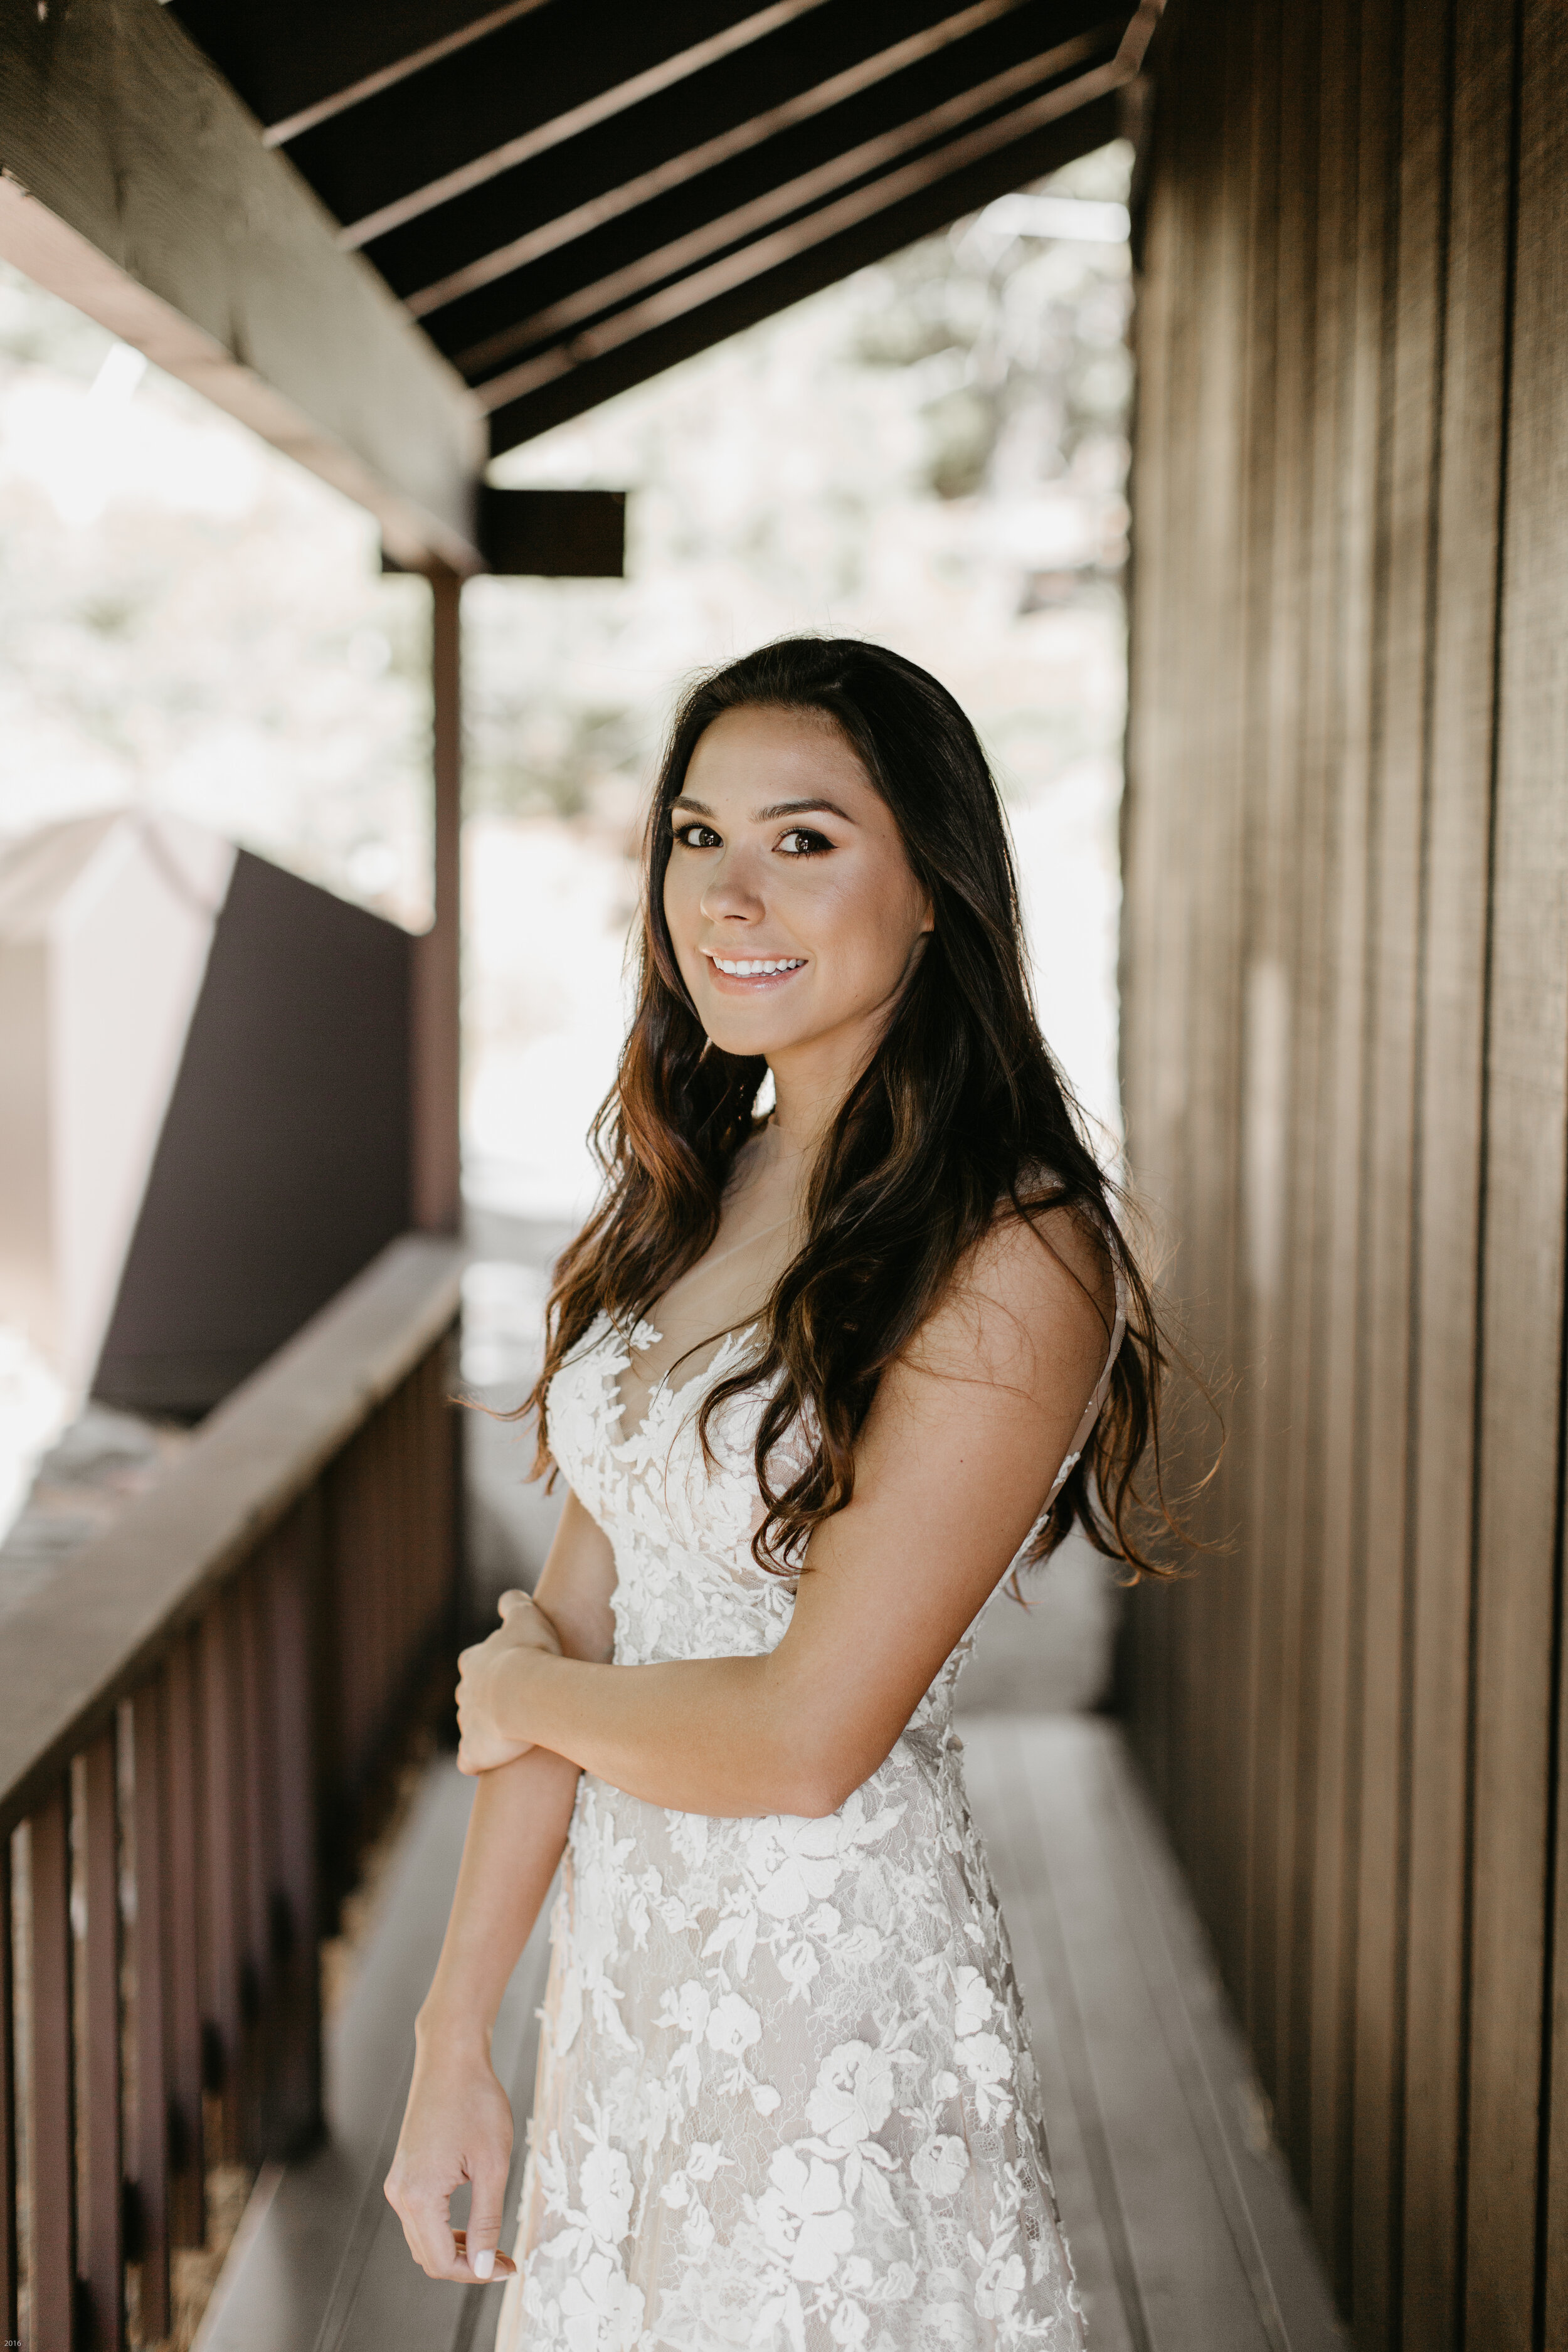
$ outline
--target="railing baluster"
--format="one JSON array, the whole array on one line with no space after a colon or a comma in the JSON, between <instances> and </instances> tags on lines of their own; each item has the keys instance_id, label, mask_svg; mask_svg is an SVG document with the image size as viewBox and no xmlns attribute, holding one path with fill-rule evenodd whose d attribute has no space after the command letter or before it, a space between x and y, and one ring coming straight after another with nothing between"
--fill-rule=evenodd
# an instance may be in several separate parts
<instances>
[{"instance_id":1,"label":"railing baluster","mask_svg":"<svg viewBox=\"0 0 1568 2352\"><path fill-rule=\"evenodd\" d=\"M12 1838L6 1835L0 1839L0 2322L8 2346L18 2343L19 2250L17 2222L18 2176L16 2134Z\"/></svg>"},{"instance_id":2,"label":"railing baluster","mask_svg":"<svg viewBox=\"0 0 1568 2352\"><path fill-rule=\"evenodd\" d=\"M85 1751L86 2038L83 2066L86 2108L81 2191L81 2265L89 2319L85 2336L92 2352L121 2352L125 2340L124 2315L121 1997L121 1943L119 1891L119 1806L116 1729L111 1724Z\"/></svg>"},{"instance_id":3,"label":"railing baluster","mask_svg":"<svg viewBox=\"0 0 1568 2352\"><path fill-rule=\"evenodd\" d=\"M137 2239L135 2252L140 2263L140 2332L143 2342L157 2342L170 2332L170 2214L168 2137L171 2063L169 2021L166 1839L169 1818L167 1755L163 1683L156 1679L136 1694L132 1706L136 1906L133 1941L135 1969L137 2094L135 2156Z\"/></svg>"},{"instance_id":4,"label":"railing baluster","mask_svg":"<svg viewBox=\"0 0 1568 2352\"><path fill-rule=\"evenodd\" d=\"M271 2153L280 2157L297 2153L318 2138L321 2128L317 1808L310 1610L322 1567L324 1511L319 1488L290 1517L269 1550L267 1563L265 1633L271 1660L272 1747L276 1763L274 1807L276 1877L269 1898L269 1944L279 2018L279 2070L272 2092Z\"/></svg>"},{"instance_id":5,"label":"railing baluster","mask_svg":"<svg viewBox=\"0 0 1568 2352\"><path fill-rule=\"evenodd\" d=\"M244 1760L240 1794L244 1821L242 2009L245 2040L243 2072L245 2106L243 2137L247 2160L258 2160L270 2141L271 2086L275 2070L279 1993L270 1955L268 1894L276 1875L273 1854L276 1841L277 1760L269 1701L271 1662L265 1637L266 1588L271 1555L279 1539L276 1533L238 1579L236 1598Z\"/></svg>"},{"instance_id":6,"label":"railing baluster","mask_svg":"<svg viewBox=\"0 0 1568 2352\"><path fill-rule=\"evenodd\" d=\"M31 1933L31 2305L33 2352L77 2352L78 2334L74 2142L75 2138L68 1783L62 1781L48 1800L31 1815L29 1843Z\"/></svg>"},{"instance_id":7,"label":"railing baluster","mask_svg":"<svg viewBox=\"0 0 1568 2352\"><path fill-rule=\"evenodd\" d=\"M176 1639L170 1652L164 1684L164 1712L168 1771L167 1891L169 2019L170 2165L174 2179L171 2207L171 2243L200 2246L205 2235L203 2036L201 1998L197 1734L195 1638L188 1635Z\"/></svg>"},{"instance_id":8,"label":"railing baluster","mask_svg":"<svg viewBox=\"0 0 1568 2352\"><path fill-rule=\"evenodd\" d=\"M206 1928L204 2019L211 2042L206 2084L220 2094L220 2154L229 2163L239 2159L240 1950L239 1946L242 1836L237 1799L238 1741L233 1657L231 1595L226 1593L210 1606L200 1630L206 1883L205 1910Z\"/></svg>"}]
</instances>

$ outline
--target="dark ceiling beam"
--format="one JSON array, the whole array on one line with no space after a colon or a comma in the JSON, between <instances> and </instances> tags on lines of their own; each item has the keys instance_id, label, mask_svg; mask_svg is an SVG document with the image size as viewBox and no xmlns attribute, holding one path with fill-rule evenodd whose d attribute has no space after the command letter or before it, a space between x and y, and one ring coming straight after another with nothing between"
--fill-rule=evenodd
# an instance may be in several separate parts
<instances>
[{"instance_id":1,"label":"dark ceiling beam","mask_svg":"<svg viewBox=\"0 0 1568 2352\"><path fill-rule=\"evenodd\" d=\"M809 153L774 159L771 149L744 159L710 190L700 184L638 214L614 233L591 239L494 290L507 303L506 324L473 345L453 350L456 328L468 323L479 305L469 302L434 322L439 341L470 382L493 377L512 355L563 338L638 297L866 182L883 178L899 162L950 141L957 132L1115 59L1118 28L1098 29L1020 60L932 105L933 93L952 84L942 59L931 60L915 81L924 110L904 119L846 109L854 121L817 123ZM781 165L790 175L773 181ZM662 222L672 233L659 238Z\"/></svg>"},{"instance_id":2,"label":"dark ceiling beam","mask_svg":"<svg viewBox=\"0 0 1568 2352\"><path fill-rule=\"evenodd\" d=\"M171 11L234 87L262 126L267 144L279 144L545 4L545 0L270 0L263 9L249 0L170 0Z\"/></svg>"},{"instance_id":3,"label":"dark ceiling beam","mask_svg":"<svg viewBox=\"0 0 1568 2352\"><path fill-rule=\"evenodd\" d=\"M1107 0L969 0L971 4L910 30L889 47L871 49L836 69L833 58L813 58L801 86L788 89L776 59L768 79L768 102L761 111L750 111L750 89L737 91L727 120L718 93L705 87L700 123L649 105L599 142L579 141L544 167L491 184L469 224L458 205L448 206L371 249L376 265L420 318L482 291L534 262L634 213L641 221L661 199L683 194L697 202L697 183L731 164L747 163L765 175L773 143L885 87L894 115L919 110L929 100L903 103L911 68L969 83L983 77L971 63L975 35L1016 26L1021 55L1065 38L1103 16ZM506 241L482 247L431 282L432 259L475 229L492 236L500 225ZM1052 24L1045 43L1033 27L1043 21ZM847 133L852 141L863 134L857 121ZM795 168L786 162L773 177Z\"/></svg>"},{"instance_id":4,"label":"dark ceiling beam","mask_svg":"<svg viewBox=\"0 0 1568 2352\"><path fill-rule=\"evenodd\" d=\"M1118 91L1112 88L1054 120L1045 121L983 154L850 219L816 215L796 227L814 236L791 245L788 237L772 238L612 322L623 338L562 352L559 372L500 405L490 418L492 454L497 456L874 262L1119 135Z\"/></svg>"},{"instance_id":5,"label":"dark ceiling beam","mask_svg":"<svg viewBox=\"0 0 1568 2352\"><path fill-rule=\"evenodd\" d=\"M366 262L338 250L331 221L284 157L266 151L256 125L230 88L166 10L147 0L80 0L40 12L37 0L0 0L0 254L377 515L391 551L410 567L479 568L473 514L484 427L470 394Z\"/></svg>"},{"instance_id":6,"label":"dark ceiling beam","mask_svg":"<svg viewBox=\"0 0 1568 2352\"><path fill-rule=\"evenodd\" d=\"M294 160L342 225L342 242L356 247L638 103L828 5L834 0L765 0L765 5L737 6L736 0L668 0L659 7L630 7L606 0L591 8L577 1L542 10L290 142Z\"/></svg>"}]
</instances>

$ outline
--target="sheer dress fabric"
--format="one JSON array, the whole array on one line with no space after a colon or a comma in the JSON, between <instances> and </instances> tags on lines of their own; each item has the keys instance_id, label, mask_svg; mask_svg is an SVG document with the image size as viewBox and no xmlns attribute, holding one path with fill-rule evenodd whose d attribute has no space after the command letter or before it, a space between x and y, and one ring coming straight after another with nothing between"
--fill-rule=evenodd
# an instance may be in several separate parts
<instances>
[{"instance_id":1,"label":"sheer dress fabric","mask_svg":"<svg viewBox=\"0 0 1568 2352\"><path fill-rule=\"evenodd\" d=\"M1049 2176L1037 2079L1002 1915L965 1794L951 1699L979 1617L943 1665L883 1765L829 1817L711 1818L651 1805L583 1774L553 1912L535 2105L498 2352L1079 2352L1085 2326ZM626 1338L602 1314L550 1385L551 1447L568 1484L614 1543L616 1663L759 1654L777 1644L794 1611L795 1585L757 1569L748 1548L763 1511L752 1457L760 1396L732 1399L711 1427L716 1465L705 1465L694 1422L703 1389L744 1360L758 1327L734 1333L690 1382L655 1389L637 1429L623 1431L619 1376L660 1335L646 1321ZM1068 1474L1102 1402L1123 1326L1120 1303L1110 1359L1057 1484ZM799 1430L774 1458L781 1475Z\"/></svg>"}]
</instances>

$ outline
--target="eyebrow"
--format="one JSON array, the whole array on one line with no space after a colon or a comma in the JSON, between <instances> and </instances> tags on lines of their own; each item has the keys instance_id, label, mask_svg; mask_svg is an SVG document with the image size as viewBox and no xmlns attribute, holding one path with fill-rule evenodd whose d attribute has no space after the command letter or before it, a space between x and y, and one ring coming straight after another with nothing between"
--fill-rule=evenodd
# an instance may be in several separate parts
<instances>
[{"instance_id":1,"label":"eyebrow","mask_svg":"<svg viewBox=\"0 0 1568 2352\"><path fill-rule=\"evenodd\" d=\"M852 826L856 822L845 809L829 799L817 797L773 803L753 811L753 822L768 822L785 816L821 812L830 813ZM669 803L671 815L691 811L710 818L713 813L708 805L694 798L681 794Z\"/></svg>"}]
</instances>

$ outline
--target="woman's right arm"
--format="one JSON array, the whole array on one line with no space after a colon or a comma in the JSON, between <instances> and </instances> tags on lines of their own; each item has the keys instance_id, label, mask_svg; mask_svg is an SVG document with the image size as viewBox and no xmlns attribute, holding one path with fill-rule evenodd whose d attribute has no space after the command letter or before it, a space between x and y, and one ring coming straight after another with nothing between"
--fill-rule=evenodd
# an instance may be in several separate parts
<instances>
[{"instance_id":1,"label":"woman's right arm","mask_svg":"<svg viewBox=\"0 0 1568 2352\"><path fill-rule=\"evenodd\" d=\"M496 2262L512 2135L510 2103L490 2063L490 2035L502 1996L563 1852L579 1769L551 1751L534 1747L499 1769L479 1774L450 1916L435 1975L416 2021L414 2073L398 2147L384 2187L415 2258L430 2276L464 2284L510 2270L507 2256ZM613 1652L614 1555L607 1538L570 1492L535 1594L569 1657L603 1663ZM473 2185L467 2236L453 2234L448 2199L465 2179Z\"/></svg>"}]
</instances>

